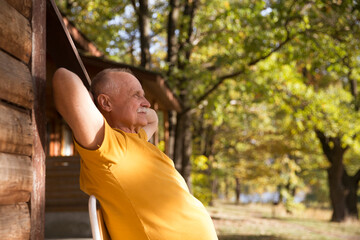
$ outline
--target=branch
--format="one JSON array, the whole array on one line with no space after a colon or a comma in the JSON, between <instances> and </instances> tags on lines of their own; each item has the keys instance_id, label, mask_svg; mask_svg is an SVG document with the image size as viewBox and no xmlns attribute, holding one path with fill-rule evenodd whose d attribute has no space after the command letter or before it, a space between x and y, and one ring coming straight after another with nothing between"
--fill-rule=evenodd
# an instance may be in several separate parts
<instances>
[{"instance_id":1,"label":"branch","mask_svg":"<svg viewBox=\"0 0 360 240\"><path fill-rule=\"evenodd\" d=\"M291 36L288 28L288 24L294 19L296 19L296 17L288 17L285 22L284 26L286 33L286 37L284 41L282 42L268 53L256 59L252 60L247 64L244 66L249 67L252 66L261 61L269 57L274 53L280 50L284 45L290 41L296 36L299 34L302 34L302 32L298 32L298 33ZM227 79L235 77L240 75L244 73L245 71L245 67L244 68L236 71L230 74L221 76L218 79L216 83L201 96L195 101L196 105L196 106L202 102L205 99L213 92ZM296 1L294 0L290 6L288 13L289 16L291 11L294 8ZM184 114L185 113L189 111L195 107L189 107L183 110Z\"/></svg>"},{"instance_id":2,"label":"branch","mask_svg":"<svg viewBox=\"0 0 360 240\"><path fill-rule=\"evenodd\" d=\"M133 6L134 10L136 13L137 14L139 14L139 10L136 6L136 1L135 0L131 0L131 2Z\"/></svg>"},{"instance_id":3,"label":"branch","mask_svg":"<svg viewBox=\"0 0 360 240\"><path fill-rule=\"evenodd\" d=\"M331 150L328 143L329 141L329 140L322 131L318 130L315 130L316 135L320 142L324 153L327 157L327 155ZM332 162L331 159L328 158L329 161Z\"/></svg>"},{"instance_id":4,"label":"branch","mask_svg":"<svg viewBox=\"0 0 360 240\"><path fill-rule=\"evenodd\" d=\"M198 105L220 86L226 79L232 78L240 75L244 73L245 72L245 68L239 70L229 74L225 75L219 77L217 82L201 96L196 100L196 105ZM275 48L273 49L267 54L256 59L250 61L246 66L249 67L254 65L260 61L261 61L269 57L274 53L278 51L288 42L295 36L289 38L289 35L287 35L286 39L282 42ZM191 110L191 107L189 107L184 110L184 112Z\"/></svg>"}]
</instances>

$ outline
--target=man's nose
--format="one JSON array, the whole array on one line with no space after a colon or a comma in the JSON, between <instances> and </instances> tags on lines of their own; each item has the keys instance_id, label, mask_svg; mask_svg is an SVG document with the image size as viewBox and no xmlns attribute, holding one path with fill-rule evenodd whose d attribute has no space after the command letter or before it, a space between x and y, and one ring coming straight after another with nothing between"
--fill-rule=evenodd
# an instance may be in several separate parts
<instances>
[{"instance_id":1,"label":"man's nose","mask_svg":"<svg viewBox=\"0 0 360 240\"><path fill-rule=\"evenodd\" d=\"M144 96L143 101L141 105L143 107L145 107L150 108L151 106L151 105L148 100L147 100Z\"/></svg>"}]
</instances>

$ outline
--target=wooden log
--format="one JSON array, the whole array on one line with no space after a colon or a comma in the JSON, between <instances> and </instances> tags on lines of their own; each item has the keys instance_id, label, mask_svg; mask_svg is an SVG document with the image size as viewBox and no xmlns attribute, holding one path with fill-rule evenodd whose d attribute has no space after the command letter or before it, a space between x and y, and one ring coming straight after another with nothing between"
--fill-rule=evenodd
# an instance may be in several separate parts
<instances>
[{"instance_id":1,"label":"wooden log","mask_svg":"<svg viewBox=\"0 0 360 240\"><path fill-rule=\"evenodd\" d=\"M30 19L31 13L32 1L30 0L6 0L7 2L24 16L29 19Z\"/></svg>"},{"instance_id":2,"label":"wooden log","mask_svg":"<svg viewBox=\"0 0 360 240\"><path fill-rule=\"evenodd\" d=\"M27 156L21 156L12 154L0 153L0 205L14 204L20 202L28 202L30 199L30 194L32 190L32 183L33 177L31 159Z\"/></svg>"},{"instance_id":3,"label":"wooden log","mask_svg":"<svg viewBox=\"0 0 360 240\"><path fill-rule=\"evenodd\" d=\"M33 33L32 37L33 43L33 48L31 66L31 70L33 78L35 91L34 104L32 111L33 133L33 151L32 160L34 181L33 182L33 190L31 196L31 234L30 239L33 240L44 239L45 225L45 160L46 156L45 152L46 138L46 117L45 113L46 71L46 33L47 29L46 18L46 6L48 1L40 0L32 0L33 4L32 19L32 27Z\"/></svg>"},{"instance_id":4,"label":"wooden log","mask_svg":"<svg viewBox=\"0 0 360 240\"><path fill-rule=\"evenodd\" d=\"M10 105L0 102L0 152L12 153L24 155L31 156L32 152L33 135L30 114L21 111L11 107Z\"/></svg>"},{"instance_id":5,"label":"wooden log","mask_svg":"<svg viewBox=\"0 0 360 240\"><path fill-rule=\"evenodd\" d=\"M30 216L28 207L28 203L19 203L12 205L0 205L0 239L13 240L26 239L30 239Z\"/></svg>"},{"instance_id":6,"label":"wooden log","mask_svg":"<svg viewBox=\"0 0 360 240\"><path fill-rule=\"evenodd\" d=\"M32 36L31 28L29 20L19 13L16 9L9 5L7 1L3 0L0 0L0 47L9 53L13 55L27 64L29 61L31 55L32 45L32 41L31 34Z\"/></svg>"},{"instance_id":7,"label":"wooden log","mask_svg":"<svg viewBox=\"0 0 360 240\"><path fill-rule=\"evenodd\" d=\"M32 108L34 95L33 90L32 77L29 69L26 65L0 50L0 98L2 99L30 109Z\"/></svg>"}]
</instances>

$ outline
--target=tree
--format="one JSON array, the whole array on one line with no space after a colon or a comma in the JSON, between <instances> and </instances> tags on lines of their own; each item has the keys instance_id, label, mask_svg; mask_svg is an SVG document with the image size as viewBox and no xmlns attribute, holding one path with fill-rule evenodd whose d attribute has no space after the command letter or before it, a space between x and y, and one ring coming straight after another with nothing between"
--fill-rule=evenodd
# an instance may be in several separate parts
<instances>
[{"instance_id":1,"label":"tree","mask_svg":"<svg viewBox=\"0 0 360 240\"><path fill-rule=\"evenodd\" d=\"M302 58L307 65L301 69L307 83L313 85L322 99L316 98L318 102L310 101L309 105L317 109L321 114L311 113L319 118L307 115L311 120L312 124L310 124L321 144L323 152L330 163L328 170L330 197L333 208L332 221L342 221L349 217L358 219L358 212L356 206L356 194L360 179L360 169L354 176L350 177L343 163L345 153L352 147L357 147L358 137L358 131L357 127L350 128L357 123L359 104L357 85L359 79L356 69L360 66L357 57L359 53L358 44L356 40L359 36L359 11L357 2L344 1L336 3L325 3L319 4L308 10L308 15L318 17L309 19L308 26L312 34L308 41L304 41L302 45L304 52ZM340 100L334 102L334 98ZM336 95L334 91L340 92Z\"/></svg>"},{"instance_id":2,"label":"tree","mask_svg":"<svg viewBox=\"0 0 360 240\"><path fill-rule=\"evenodd\" d=\"M330 166L328 170L330 197L334 210L333 221L343 221L348 215L357 216L355 199L360 177L360 172L353 172L351 178L344 166L344 155L358 147L359 137L357 124L359 104L357 85L359 78L359 3L351 0L335 1L256 1L188 0L124 1L120 3L112 0L102 1L65 1L68 8L67 13L90 38L112 57L140 65L146 68L163 72L168 78L168 83L179 96L183 111L177 115L174 154L176 167L189 183L192 148L193 131L199 131L197 124L203 116L215 110L223 113L213 116L216 120L207 122L199 129L207 129L218 121L222 122L205 144L215 150L194 152L213 159L212 163L221 164L216 156L221 147L235 149L232 156L227 155L222 165L235 167L232 176L249 177L239 171L239 166L246 167L246 160L235 157L241 152L259 151L255 144L246 142L243 146L232 143L245 138L231 130L240 126L226 120L224 116L231 115L234 119L251 121L248 126L262 126L259 115L244 110L231 114L230 100L243 101L243 99L228 98L229 88L245 89L246 96L260 106L266 109L267 116L274 124L267 125L271 130L260 136L253 132L258 144L263 150L257 157L257 166L262 166L260 162L272 158L287 162L286 156L300 166L302 161L297 159L307 159L317 146L305 147L317 138ZM207 109L202 116L196 111L208 101ZM277 74L268 74L274 69L266 69L266 63L277 70ZM283 147L274 151L262 146ZM272 174L272 167L261 169ZM268 64L268 60L276 61L275 65ZM283 74L291 74L292 79L286 78ZM305 135L307 140L297 144ZM232 140L222 142L225 137ZM277 81L280 77L287 81ZM239 114L244 118L235 118ZM225 104L219 102L226 99Z\"/></svg>"}]
</instances>

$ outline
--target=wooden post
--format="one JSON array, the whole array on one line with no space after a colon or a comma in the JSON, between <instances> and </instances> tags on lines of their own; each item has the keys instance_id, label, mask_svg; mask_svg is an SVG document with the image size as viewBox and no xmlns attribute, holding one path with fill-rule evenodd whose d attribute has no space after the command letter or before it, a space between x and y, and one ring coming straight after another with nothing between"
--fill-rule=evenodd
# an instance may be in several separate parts
<instances>
[{"instance_id":1,"label":"wooden post","mask_svg":"<svg viewBox=\"0 0 360 240\"><path fill-rule=\"evenodd\" d=\"M32 55L31 70L33 78L34 88L34 105L32 111L32 119L34 135L32 163L33 167L33 189L31 197L31 239L33 240L44 239L45 207L45 148L46 144L45 139L45 107L46 63L46 0L33 0L32 21L32 27L33 31L32 36Z\"/></svg>"},{"instance_id":2,"label":"wooden post","mask_svg":"<svg viewBox=\"0 0 360 240\"><path fill-rule=\"evenodd\" d=\"M159 129L154 133L153 138L153 142L155 146L156 144L156 147L159 143ZM157 112L158 112L158 104L157 102L153 102L152 107L153 105L153 109Z\"/></svg>"},{"instance_id":3,"label":"wooden post","mask_svg":"<svg viewBox=\"0 0 360 240\"><path fill-rule=\"evenodd\" d=\"M169 136L170 138L169 133L169 116L168 111L163 111L164 121L163 119L164 125L164 134L165 150L165 154L169 156Z\"/></svg>"}]
</instances>

